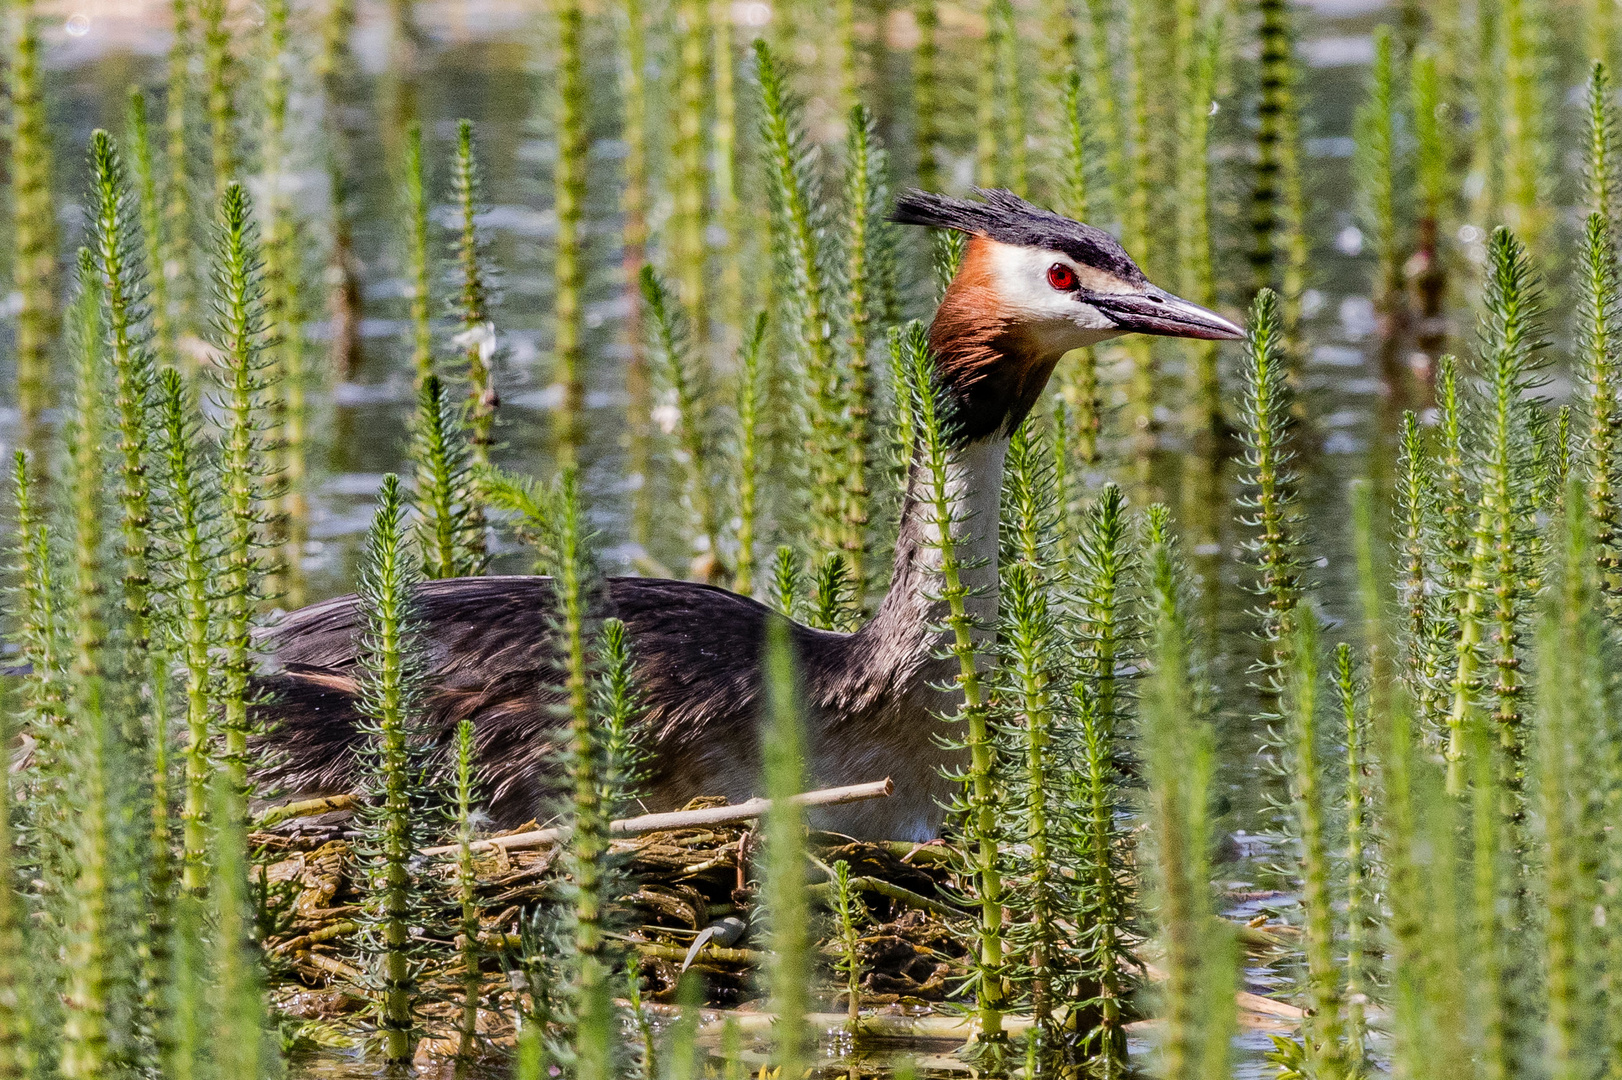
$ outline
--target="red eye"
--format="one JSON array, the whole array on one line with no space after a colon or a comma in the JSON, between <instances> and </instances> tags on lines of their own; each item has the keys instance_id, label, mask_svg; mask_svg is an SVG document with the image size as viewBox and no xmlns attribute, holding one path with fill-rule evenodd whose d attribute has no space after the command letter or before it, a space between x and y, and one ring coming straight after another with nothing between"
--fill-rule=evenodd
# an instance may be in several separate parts
<instances>
[{"instance_id":1,"label":"red eye","mask_svg":"<svg viewBox=\"0 0 1622 1080\"><path fill-rule=\"evenodd\" d=\"M1075 289L1078 283L1074 270L1062 264L1054 264L1047 270L1047 279L1052 288L1061 291L1070 291Z\"/></svg>"}]
</instances>

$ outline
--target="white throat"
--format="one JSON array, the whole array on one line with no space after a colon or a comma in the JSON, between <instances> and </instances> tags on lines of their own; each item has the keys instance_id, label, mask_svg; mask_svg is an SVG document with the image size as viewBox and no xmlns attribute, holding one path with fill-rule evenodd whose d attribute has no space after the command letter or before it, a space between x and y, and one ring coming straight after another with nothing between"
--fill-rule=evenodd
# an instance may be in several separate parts
<instances>
[{"instance_id":1,"label":"white throat","mask_svg":"<svg viewBox=\"0 0 1622 1080\"><path fill-rule=\"evenodd\" d=\"M962 584L970 590L966 605L981 627L976 640L988 641L998 610L999 515L1008 439L1001 435L964 446L948 465L947 482L955 555ZM915 469L909 498L915 513L921 514L920 544L913 553L913 570L922 578L913 585L931 597L939 597L945 584L941 572L940 527L935 515L927 475Z\"/></svg>"}]
</instances>

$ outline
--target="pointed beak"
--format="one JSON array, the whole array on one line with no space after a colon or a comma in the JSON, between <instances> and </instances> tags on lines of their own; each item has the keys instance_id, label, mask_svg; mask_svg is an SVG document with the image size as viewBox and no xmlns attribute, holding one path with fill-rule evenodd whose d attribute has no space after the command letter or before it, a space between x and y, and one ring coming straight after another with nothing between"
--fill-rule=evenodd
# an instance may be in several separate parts
<instances>
[{"instance_id":1,"label":"pointed beak","mask_svg":"<svg viewBox=\"0 0 1622 1080\"><path fill-rule=\"evenodd\" d=\"M1210 310L1158 289L1151 288L1142 293L1094 294L1087 301L1116 323L1122 332L1212 340L1240 339L1244 336L1243 328Z\"/></svg>"}]
</instances>

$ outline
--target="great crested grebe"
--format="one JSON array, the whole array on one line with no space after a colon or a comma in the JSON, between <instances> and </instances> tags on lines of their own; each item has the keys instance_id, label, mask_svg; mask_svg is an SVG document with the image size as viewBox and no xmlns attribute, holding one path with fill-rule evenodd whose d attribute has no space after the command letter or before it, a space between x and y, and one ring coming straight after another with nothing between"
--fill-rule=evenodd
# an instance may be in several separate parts
<instances>
[{"instance_id":1,"label":"great crested grebe","mask_svg":"<svg viewBox=\"0 0 1622 1080\"><path fill-rule=\"evenodd\" d=\"M1154 286L1111 235L1032 205L1004 190L988 190L978 202L913 191L899 197L893 221L966 232L968 248L934 318L929 337L940 382L955 401L956 475L951 478L977 602L988 622L996 608L998 510L1007 440L1036 403L1062 353L1130 332L1222 340L1243 336L1240 326ZM937 836L953 785L941 772L956 759L935 740L955 660L939 661L936 568L920 496L924 480L916 462L908 477L890 588L873 618L852 634L792 625L790 636L803 684L810 780L818 788L894 777L893 797L816 812L814 824L862 838L924 841ZM770 608L726 590L686 581L611 577L605 584L602 614L622 618L631 636L646 707L642 738L651 755L645 802L648 811L678 808L696 795L720 795L736 801L759 794L759 716L762 650ZM418 592L418 615L428 637L431 729L447 737L464 716L474 719L485 807L495 823L511 827L532 818L542 806L559 734L548 705L559 700L548 628L549 578L496 576L426 582ZM354 779L358 605L348 595L289 613L275 629L275 664L260 682L270 693L271 759L260 779L302 796L343 792Z\"/></svg>"}]
</instances>

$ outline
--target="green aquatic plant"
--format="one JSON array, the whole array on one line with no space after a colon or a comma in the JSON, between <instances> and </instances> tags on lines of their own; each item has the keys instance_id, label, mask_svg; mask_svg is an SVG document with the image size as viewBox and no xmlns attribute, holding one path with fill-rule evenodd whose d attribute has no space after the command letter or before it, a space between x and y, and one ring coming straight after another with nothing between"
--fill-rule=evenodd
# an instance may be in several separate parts
<instances>
[{"instance_id":1,"label":"green aquatic plant","mask_svg":"<svg viewBox=\"0 0 1622 1080\"><path fill-rule=\"evenodd\" d=\"M1146 783L1145 807L1152 848L1153 911L1164 947L1167 979L1160 991L1165 1026L1157 1045L1158 1068L1163 1077L1192 1078L1225 1074L1233 1009L1226 1004L1233 991L1235 964L1233 933L1211 917L1208 805L1214 752L1211 728L1203 716L1202 695L1197 689L1180 567L1165 507L1151 507L1147 518L1148 614L1151 629L1141 714L1143 755Z\"/></svg>"},{"instance_id":2,"label":"green aquatic plant","mask_svg":"<svg viewBox=\"0 0 1622 1080\"><path fill-rule=\"evenodd\" d=\"M255 933L247 839L236 809L238 794L223 774L214 784L214 819L219 823L212 844L215 863L209 898L212 917L212 996L215 1006L209 1058L222 1075L251 1079L278 1075L280 1062L267 1022L261 954Z\"/></svg>"},{"instance_id":3,"label":"green aquatic plant","mask_svg":"<svg viewBox=\"0 0 1622 1080\"><path fill-rule=\"evenodd\" d=\"M645 709L636 671L633 642L624 621L613 618L602 620L598 636L601 672L597 688L598 708L604 723L604 812L612 819L626 816L637 803L646 774L648 753L637 724Z\"/></svg>"},{"instance_id":4,"label":"green aquatic plant","mask_svg":"<svg viewBox=\"0 0 1622 1080\"><path fill-rule=\"evenodd\" d=\"M386 1063L407 1064L412 1058L416 1028L417 966L409 927L420 914L422 885L413 864L427 832L421 792L422 764L420 690L424 656L411 593L421 574L405 519L405 498L398 476L386 475L371 527L358 590L364 615L362 647L362 711L366 721L366 787L371 798L362 813L367 879L365 911L376 968L378 1021Z\"/></svg>"},{"instance_id":5,"label":"green aquatic plant","mask_svg":"<svg viewBox=\"0 0 1622 1080\"><path fill-rule=\"evenodd\" d=\"M1548 185L1546 177L1547 137L1546 77L1544 70L1549 61L1542 46L1544 16L1540 0L1499 0L1503 44L1504 122L1505 221L1531 249L1540 249L1548 217L1542 201Z\"/></svg>"},{"instance_id":6,"label":"green aquatic plant","mask_svg":"<svg viewBox=\"0 0 1622 1080\"><path fill-rule=\"evenodd\" d=\"M1291 468L1291 397L1284 365L1277 294L1266 288L1256 295L1250 314L1243 376L1245 389L1241 405L1244 421L1246 494L1237 502L1244 515L1240 523L1257 530L1256 538L1247 542L1259 575L1257 590L1263 605L1259 612L1259 634L1270 652L1263 665L1281 663L1289 653L1293 616L1301 596L1301 569L1299 515L1293 490L1297 480Z\"/></svg>"},{"instance_id":7,"label":"green aquatic plant","mask_svg":"<svg viewBox=\"0 0 1622 1080\"><path fill-rule=\"evenodd\" d=\"M104 304L108 354L112 369L119 457L119 487L125 678L125 687L135 696L126 704L135 711L125 722L142 725L141 687L151 685L154 673L149 670L152 633L150 557L152 542L152 500L147 466L150 453L150 406L153 372L145 335L146 307L139 247L135 241L134 211L120 160L106 131L98 129L92 136L91 163L96 203L91 246Z\"/></svg>"},{"instance_id":8,"label":"green aquatic plant","mask_svg":"<svg viewBox=\"0 0 1622 1080\"><path fill-rule=\"evenodd\" d=\"M476 467L488 467L495 440L498 398L494 383L495 336L490 317L490 291L485 256L477 221L481 198L481 176L473 144L473 123L460 119L457 129L457 142L452 171L452 192L455 202L457 227L454 242L457 287L452 303L468 384L467 423L470 435L471 460Z\"/></svg>"},{"instance_id":9,"label":"green aquatic plant","mask_svg":"<svg viewBox=\"0 0 1622 1080\"><path fill-rule=\"evenodd\" d=\"M850 535L851 522L844 517L846 484L866 482L850 475L849 431L845 409L848 388L833 334L833 297L823 244L822 195L810 162L798 104L790 95L778 61L764 42L756 41L755 52L762 111L760 134L773 209L774 242L780 251L777 293L793 317L781 330L794 342L809 386L807 447L812 533L818 549L850 551L860 547L861 538Z\"/></svg>"},{"instance_id":10,"label":"green aquatic plant","mask_svg":"<svg viewBox=\"0 0 1622 1080\"><path fill-rule=\"evenodd\" d=\"M1068 797L1077 820L1065 837L1079 882L1077 911L1086 930L1078 943L1083 974L1096 985L1094 1028L1079 1033L1100 1074L1119 1078L1128 1068L1126 1025L1143 970L1135 950L1141 942L1137 880L1129 865L1136 837L1125 825L1133 764L1128 748L1130 701L1122 672L1133 664L1135 631L1131 600L1137 567L1124 495L1117 485L1107 483L1084 515L1075 556L1078 627L1077 672L1070 689L1076 715L1070 751L1074 780Z\"/></svg>"},{"instance_id":11,"label":"green aquatic plant","mask_svg":"<svg viewBox=\"0 0 1622 1080\"><path fill-rule=\"evenodd\" d=\"M559 598L569 729L570 787L573 831L570 852L573 885L573 971L575 1068L579 1077L606 1080L612 1076L612 959L606 936L608 825L604 787L607 761L591 702L589 645L591 638L588 607L596 578L576 473L565 470L558 487L557 562L554 579Z\"/></svg>"},{"instance_id":12,"label":"green aquatic plant","mask_svg":"<svg viewBox=\"0 0 1622 1080\"><path fill-rule=\"evenodd\" d=\"M1508 230L1498 229L1492 237L1481 334L1486 417L1479 513L1472 529L1469 578L1454 607L1458 630L1449 719L1449 791L1462 791L1465 744L1482 695L1489 690L1497 706L1494 716L1504 759L1503 786L1512 793L1519 787L1519 761L1524 743L1519 703L1524 685L1521 667L1520 631L1530 595L1525 541L1532 511L1526 480L1527 435L1521 401L1540 382L1539 292L1523 247ZM1496 679L1488 685L1486 665L1496 669ZM1488 645L1496 645L1496 655L1488 655Z\"/></svg>"},{"instance_id":13,"label":"green aquatic plant","mask_svg":"<svg viewBox=\"0 0 1622 1080\"><path fill-rule=\"evenodd\" d=\"M585 434L577 429L583 402L582 363L582 294L584 278L581 225L586 189L587 140L586 125L586 93L583 52L584 16L580 3L570 0L555 7L557 60L553 123L558 149L552 172L553 210L557 220L553 265L553 382L563 388L564 403L555 413L557 423L556 442L561 459L570 462Z\"/></svg>"},{"instance_id":14,"label":"green aquatic plant","mask_svg":"<svg viewBox=\"0 0 1622 1080\"><path fill-rule=\"evenodd\" d=\"M483 572L485 560L475 544L483 529L472 513L477 505L473 468L460 406L451 399L438 374L429 373L419 388L411 454L416 470L411 499L419 521L424 576L433 579L474 576Z\"/></svg>"},{"instance_id":15,"label":"green aquatic plant","mask_svg":"<svg viewBox=\"0 0 1622 1080\"><path fill-rule=\"evenodd\" d=\"M789 618L795 618L801 607L805 575L803 556L789 545L780 545L775 551L769 595L771 607Z\"/></svg>"},{"instance_id":16,"label":"green aquatic plant","mask_svg":"<svg viewBox=\"0 0 1622 1080\"><path fill-rule=\"evenodd\" d=\"M1007 1038L1003 1030L1003 892L990 705L977 638L983 631L968 604L972 591L963 576L967 568L958 547L969 524L957 517L950 482L955 457L950 406L936 382L924 328L915 322L907 328L904 349L908 386L919 439L918 456L925 475L924 498L930 511L931 540L939 562L939 601L945 608L946 647L956 663L961 703L951 721L962 724L965 734L957 741L967 752L970 764L960 778L965 790L957 810L962 814L979 911L971 983L977 995L977 1039L994 1061Z\"/></svg>"},{"instance_id":17,"label":"green aquatic plant","mask_svg":"<svg viewBox=\"0 0 1622 1080\"><path fill-rule=\"evenodd\" d=\"M219 541L218 480L200 445L196 407L183 376L172 367L159 372L156 391L163 463L160 479L164 502L163 561L169 567L167 589L173 613L167 617L174 648L185 670L184 715L186 736L181 817L183 862L182 887L190 894L200 897L206 885L208 850L207 813L214 768L211 746L213 676L209 649L217 643L217 621L213 612L220 599L214 563Z\"/></svg>"},{"instance_id":18,"label":"green aquatic plant","mask_svg":"<svg viewBox=\"0 0 1622 1080\"><path fill-rule=\"evenodd\" d=\"M1443 89L1446 82L1436 50L1422 45L1410 59L1408 86L1413 118L1414 160L1414 257L1418 260L1412 267L1421 316L1431 319L1441 315L1447 292L1446 238L1451 235L1457 213L1458 187L1455 165L1455 132L1450 122L1455 106Z\"/></svg>"},{"instance_id":19,"label":"green aquatic plant","mask_svg":"<svg viewBox=\"0 0 1622 1080\"><path fill-rule=\"evenodd\" d=\"M1211 208L1210 126L1216 99L1225 27L1220 16L1199 16L1196 3L1186 2L1178 4L1179 48L1179 84L1177 188L1177 241L1182 293L1196 303L1212 307L1216 302L1216 277ZM1189 430L1211 434L1220 428L1222 400L1218 366L1220 347L1216 341L1191 340L1186 343L1189 360L1187 390Z\"/></svg>"},{"instance_id":20,"label":"green aquatic plant","mask_svg":"<svg viewBox=\"0 0 1622 1080\"><path fill-rule=\"evenodd\" d=\"M1343 642L1335 648L1333 679L1343 724L1341 736L1345 762L1342 808L1344 817L1345 965L1341 995L1346 1004L1346 1062L1348 1075L1361 1076L1366 1068L1367 1013L1372 989L1370 961L1375 954L1369 933L1378 926L1375 883L1370 857L1374 837L1370 836L1369 759L1367 721L1361 709L1351 646Z\"/></svg>"},{"instance_id":21,"label":"green aquatic plant","mask_svg":"<svg viewBox=\"0 0 1622 1080\"><path fill-rule=\"evenodd\" d=\"M1616 258L1608 216L1597 209L1587 217L1579 279L1579 367L1588 414L1587 436L1582 440L1580 469L1587 479L1584 494L1593 533L1593 551L1602 573L1602 585L1614 593L1622 584L1622 554L1617 547L1618 502L1615 487L1617 463L1617 434L1622 422L1616 399L1618 374L1618 288Z\"/></svg>"},{"instance_id":22,"label":"green aquatic plant","mask_svg":"<svg viewBox=\"0 0 1622 1080\"><path fill-rule=\"evenodd\" d=\"M274 497L273 470L265 445L267 400L274 391L272 363L264 348L266 332L258 237L247 193L239 183L226 186L216 226L214 343L220 354L216 375L225 419L219 448L225 547L221 589L221 716L224 767L239 792L246 792L249 684L253 663L251 632L254 615L263 593L267 517Z\"/></svg>"},{"instance_id":23,"label":"green aquatic plant","mask_svg":"<svg viewBox=\"0 0 1622 1080\"><path fill-rule=\"evenodd\" d=\"M235 100L236 70L238 66L232 54L231 29L227 26L228 0L197 0L196 10L201 36L203 64L205 111L208 126L213 195L215 200L224 199L229 185L239 181L238 108Z\"/></svg>"},{"instance_id":24,"label":"green aquatic plant","mask_svg":"<svg viewBox=\"0 0 1622 1080\"><path fill-rule=\"evenodd\" d=\"M846 631L853 629L859 612L856 608L857 584L855 577L843 555L837 552L830 552L817 564L813 576L810 624L820 629Z\"/></svg>"},{"instance_id":25,"label":"green aquatic plant","mask_svg":"<svg viewBox=\"0 0 1622 1080\"><path fill-rule=\"evenodd\" d=\"M868 917L859 892L852 885L849 862L839 859L832 866L830 899L835 921L835 937L838 953L835 963L836 970L845 977L845 995L849 1020L854 1023L860 1017L862 964L860 955L861 929Z\"/></svg>"},{"instance_id":26,"label":"green aquatic plant","mask_svg":"<svg viewBox=\"0 0 1622 1080\"><path fill-rule=\"evenodd\" d=\"M60 323L56 298L58 239L52 185L54 167L51 130L47 119L39 31L40 21L34 0L10 4L7 12L8 52L5 81L10 103L9 146L9 174L11 197L12 286L21 299L16 318L17 403L29 425L53 402L49 363L51 344Z\"/></svg>"},{"instance_id":27,"label":"green aquatic plant","mask_svg":"<svg viewBox=\"0 0 1622 1080\"><path fill-rule=\"evenodd\" d=\"M340 107L343 90L355 62L348 43L356 24L355 0L329 0L320 24L320 45L313 66L322 96L323 163L330 191L329 212L331 233L325 277L328 283L327 305L332 321L330 356L331 369L339 379L352 377L360 359L359 323L361 302L358 261L355 251L355 190L358 185L353 175L353 149Z\"/></svg>"},{"instance_id":28,"label":"green aquatic plant","mask_svg":"<svg viewBox=\"0 0 1622 1080\"><path fill-rule=\"evenodd\" d=\"M712 39L711 74L712 121L711 130L712 187L715 200L715 220L724 234L719 275L719 308L725 327L744 333L748 330L744 322L744 249L743 218L739 195L739 170L735 48L732 10L726 0L707 0Z\"/></svg>"},{"instance_id":29,"label":"green aquatic plant","mask_svg":"<svg viewBox=\"0 0 1622 1080\"><path fill-rule=\"evenodd\" d=\"M1304 1058L1315 1076L1345 1076L1346 1066L1343 1019L1342 974L1338 964L1330 862L1327 837L1329 801L1324 789L1325 771L1320 761L1320 696L1322 685L1318 616L1310 609L1294 620L1288 665L1283 674L1291 802L1301 846L1300 869L1303 886L1304 931L1307 965L1305 998L1311 1019L1305 1027Z\"/></svg>"},{"instance_id":30,"label":"green aquatic plant","mask_svg":"<svg viewBox=\"0 0 1622 1080\"><path fill-rule=\"evenodd\" d=\"M938 84L938 54L937 34L939 26L938 0L912 0L911 9L919 38L912 54L911 72L913 113L915 117L914 141L917 155L916 170L919 186L925 190L938 190L940 186L939 132L936 121L939 115L940 91Z\"/></svg>"},{"instance_id":31,"label":"green aquatic plant","mask_svg":"<svg viewBox=\"0 0 1622 1080\"><path fill-rule=\"evenodd\" d=\"M145 94L132 89L126 114L126 136L134 177L133 184L145 264L149 271L145 279L149 292L150 319L153 348L157 356L167 359L174 356L175 342L169 298L169 282L165 269L168 245L157 167L155 163Z\"/></svg>"},{"instance_id":32,"label":"green aquatic plant","mask_svg":"<svg viewBox=\"0 0 1622 1080\"><path fill-rule=\"evenodd\" d=\"M756 318L741 350L737 383L736 440L737 511L735 533L737 546L733 590L745 596L752 596L755 586L755 552L760 504L760 484L764 466L761 424L765 390L765 373L763 369L762 354L768 324L766 312L762 311Z\"/></svg>"},{"instance_id":33,"label":"green aquatic plant","mask_svg":"<svg viewBox=\"0 0 1622 1080\"><path fill-rule=\"evenodd\" d=\"M803 724L798 707L796 664L785 620L774 618L767 620L764 659L765 716L770 736L763 742L763 770L767 795L772 801L763 822L765 861L761 894L769 919L766 985L775 1018L773 1059L784 1076L802 1075L810 1047L810 1035L805 1018L809 1005L809 972L806 967L811 953L810 919L804 885L804 812L790 797L805 789Z\"/></svg>"},{"instance_id":34,"label":"green aquatic plant","mask_svg":"<svg viewBox=\"0 0 1622 1080\"><path fill-rule=\"evenodd\" d=\"M709 334L708 255L706 233L709 215L709 178L706 166L706 142L703 122L706 109L710 28L705 0L677 0L674 10L676 35L676 96L673 106L672 174L674 206L669 237L669 264L666 271L677 283L677 294L692 320L695 340L701 355L707 356Z\"/></svg>"},{"instance_id":35,"label":"green aquatic plant","mask_svg":"<svg viewBox=\"0 0 1622 1080\"><path fill-rule=\"evenodd\" d=\"M651 264L643 268L640 285L643 301L647 311L658 376L675 411L674 431L682 473L682 495L690 513L692 546L696 569L702 560L709 560L712 568L705 577L720 578L719 549L722 529L720 503L716 498L712 447L714 426L708 411L711 398L707 367L695 346L685 311L678 308Z\"/></svg>"},{"instance_id":36,"label":"green aquatic plant","mask_svg":"<svg viewBox=\"0 0 1622 1080\"><path fill-rule=\"evenodd\" d=\"M422 148L422 129L419 123L413 122L405 129L404 158L401 164L403 215L406 236L405 261L409 285L412 351L411 358L415 385L420 388L435 371L431 321L430 270L428 207Z\"/></svg>"},{"instance_id":37,"label":"green aquatic plant","mask_svg":"<svg viewBox=\"0 0 1622 1080\"><path fill-rule=\"evenodd\" d=\"M1375 30L1375 55L1367 99L1359 106L1355 126L1357 134L1356 168L1364 227L1371 239L1376 268L1373 294L1377 308L1390 314L1401 304L1405 285L1403 265L1406 247L1400 229L1398 201L1403 191L1397 172L1399 166L1397 76L1391 28L1382 25Z\"/></svg>"},{"instance_id":38,"label":"green aquatic plant","mask_svg":"<svg viewBox=\"0 0 1622 1080\"><path fill-rule=\"evenodd\" d=\"M191 317L191 270L192 258L191 229L192 185L191 134L194 101L191 65L197 53L196 28L192 10L194 0L171 0L173 40L165 63L164 140L164 170L161 184L163 257L152 262L153 273L163 275L171 306L174 333L177 337L188 328Z\"/></svg>"}]
</instances>

